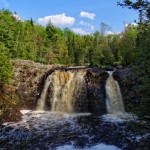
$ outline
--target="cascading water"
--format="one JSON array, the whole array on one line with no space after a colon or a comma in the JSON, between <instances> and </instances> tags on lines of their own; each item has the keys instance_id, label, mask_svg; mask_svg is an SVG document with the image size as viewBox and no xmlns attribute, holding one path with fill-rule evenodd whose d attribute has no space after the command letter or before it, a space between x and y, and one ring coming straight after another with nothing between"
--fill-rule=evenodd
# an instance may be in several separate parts
<instances>
[{"instance_id":1,"label":"cascading water","mask_svg":"<svg viewBox=\"0 0 150 150\"><path fill-rule=\"evenodd\" d=\"M124 106L121 93L119 85L117 81L115 80L114 79L112 75L113 73L113 71L108 71L109 76L106 82L106 103L107 113L110 114L124 114L125 112Z\"/></svg>"},{"instance_id":2,"label":"cascading water","mask_svg":"<svg viewBox=\"0 0 150 150\"><path fill-rule=\"evenodd\" d=\"M74 149L87 150L114 150L135 149L142 149L144 144L149 146L149 139L150 137L149 128L144 125L142 120L142 124L140 124L141 130L134 130L139 128L139 121L135 122L128 123L122 123L121 125L117 123L109 122L111 116L115 116L116 118L119 116L126 116L124 114L125 112L122 100L120 89L117 81L115 81L112 75L113 72L108 72L109 76L106 83L107 109L109 114L101 116L91 115L88 113L64 113L67 112L83 112L83 110L79 111L76 111L76 107L82 108L84 106L94 102L94 97L99 98L95 93L99 90L101 84L95 84L101 81L99 77L100 75L94 77L86 74L87 70L83 70L72 70L68 71L60 70L55 70L52 74L47 77L40 99L39 98L37 109L40 110L45 110L49 103L52 111L37 111L27 110L21 111L23 115L22 120L23 121L8 123L0 126L0 149L15 149L24 147L27 149L49 149L64 150L69 149L76 150ZM90 99L90 103L86 99L89 91L91 91L93 98ZM95 103L97 104L91 106L95 109L96 105L100 111L100 108L98 104L98 100L96 98ZM97 143L103 141L106 145L102 143ZM110 145L114 142L115 146ZM52 112L54 111L60 111L58 112Z\"/></svg>"},{"instance_id":3,"label":"cascading water","mask_svg":"<svg viewBox=\"0 0 150 150\"><path fill-rule=\"evenodd\" d=\"M51 76L50 74L46 80L45 85L40 98L37 106L37 110L45 110L46 106L47 95L49 97L48 101L50 102L51 106L51 111L71 112L74 110L73 105L75 103L77 95L81 95L80 94L82 91L83 84L85 84L85 81L84 76L86 72L85 70L67 71L56 70L56 71L51 74Z\"/></svg>"}]
</instances>

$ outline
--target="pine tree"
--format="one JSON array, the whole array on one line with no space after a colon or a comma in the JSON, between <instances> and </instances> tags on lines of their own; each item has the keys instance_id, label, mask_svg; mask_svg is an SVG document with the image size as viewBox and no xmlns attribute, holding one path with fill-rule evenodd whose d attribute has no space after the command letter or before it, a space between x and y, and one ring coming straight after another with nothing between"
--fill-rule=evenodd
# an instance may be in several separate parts
<instances>
[{"instance_id":1,"label":"pine tree","mask_svg":"<svg viewBox=\"0 0 150 150\"><path fill-rule=\"evenodd\" d=\"M0 84L2 84L9 81L10 78L12 74L12 66L9 60L9 58L8 58L6 53L5 53L7 48L6 48L2 42L0 42Z\"/></svg>"},{"instance_id":2,"label":"pine tree","mask_svg":"<svg viewBox=\"0 0 150 150\"><path fill-rule=\"evenodd\" d=\"M140 105L138 109L140 114L141 114L145 116L150 116L150 91L149 93L150 89L150 55L150 26L140 35L137 47L136 61L132 63L133 67L133 68L137 76L137 81L138 79L139 85L138 90L141 96L140 99Z\"/></svg>"}]
</instances>

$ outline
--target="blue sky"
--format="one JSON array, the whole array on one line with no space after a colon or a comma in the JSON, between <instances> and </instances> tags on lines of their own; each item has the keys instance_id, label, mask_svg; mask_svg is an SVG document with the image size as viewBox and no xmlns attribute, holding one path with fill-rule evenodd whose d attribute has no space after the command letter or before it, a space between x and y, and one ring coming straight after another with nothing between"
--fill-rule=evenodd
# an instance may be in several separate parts
<instances>
[{"instance_id":1,"label":"blue sky","mask_svg":"<svg viewBox=\"0 0 150 150\"><path fill-rule=\"evenodd\" d=\"M138 13L133 10L130 10L126 8L121 8L119 5L118 7L116 2L120 0L0 0L0 9L4 8L14 12L15 12L15 10L22 20L26 20L31 18L32 17L35 22L44 25L51 20L52 23L57 26L61 28L67 27L74 31L75 32L83 34L90 33L95 32L93 31L99 30L100 25L101 21L111 26L112 30L112 32L116 32L117 33L122 31L124 27L125 24L133 23L138 17Z\"/></svg>"}]
</instances>

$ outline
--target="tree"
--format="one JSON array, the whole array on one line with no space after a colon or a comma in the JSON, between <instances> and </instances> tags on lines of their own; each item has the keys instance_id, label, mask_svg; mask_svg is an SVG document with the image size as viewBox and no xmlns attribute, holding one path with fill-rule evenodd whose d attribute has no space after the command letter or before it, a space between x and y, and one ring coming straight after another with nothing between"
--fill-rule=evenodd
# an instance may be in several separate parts
<instances>
[{"instance_id":1,"label":"tree","mask_svg":"<svg viewBox=\"0 0 150 150\"><path fill-rule=\"evenodd\" d=\"M136 61L132 64L135 73L136 73L139 84L138 90L141 96L140 99L140 107L139 105L138 109L140 113L141 114L145 116L150 116L150 91L150 65L149 67L150 61L150 25L140 36L139 41L137 47Z\"/></svg>"},{"instance_id":2,"label":"tree","mask_svg":"<svg viewBox=\"0 0 150 150\"><path fill-rule=\"evenodd\" d=\"M85 64L88 65L93 66L94 64L94 46L93 39L93 35L86 35L82 38L84 38L84 42L85 54Z\"/></svg>"},{"instance_id":3,"label":"tree","mask_svg":"<svg viewBox=\"0 0 150 150\"><path fill-rule=\"evenodd\" d=\"M149 0L137 0L133 2L132 0L123 0L122 4L121 2L118 2L118 6L119 5L123 7L128 7L129 9L133 9L138 11L139 13L139 22L140 24L144 22L149 23L150 23L150 4Z\"/></svg>"},{"instance_id":4,"label":"tree","mask_svg":"<svg viewBox=\"0 0 150 150\"><path fill-rule=\"evenodd\" d=\"M0 42L1 40L2 44L3 42L8 51L7 50L7 54L9 54L9 57L14 58L16 55L16 50L14 49L15 45L15 37L14 33L16 32L14 32L15 28L15 20L10 11L8 10L4 10L0 11Z\"/></svg>"},{"instance_id":5,"label":"tree","mask_svg":"<svg viewBox=\"0 0 150 150\"><path fill-rule=\"evenodd\" d=\"M74 53L74 34L70 29L66 28L64 30L64 39L67 46L68 52L68 64L72 65L73 63L74 65L74 58L75 60Z\"/></svg>"},{"instance_id":6,"label":"tree","mask_svg":"<svg viewBox=\"0 0 150 150\"><path fill-rule=\"evenodd\" d=\"M100 24L100 34L103 36L107 34L109 30L110 32L111 28L108 24L107 24L103 22Z\"/></svg>"},{"instance_id":7,"label":"tree","mask_svg":"<svg viewBox=\"0 0 150 150\"><path fill-rule=\"evenodd\" d=\"M7 82L8 82L12 74L12 66L5 52L6 52L6 48L7 49L1 41L0 44L0 84Z\"/></svg>"},{"instance_id":8,"label":"tree","mask_svg":"<svg viewBox=\"0 0 150 150\"><path fill-rule=\"evenodd\" d=\"M73 39L73 43L74 55L74 64L77 65L84 65L85 56L86 52L85 54L84 41L84 39L79 35L74 35Z\"/></svg>"},{"instance_id":9,"label":"tree","mask_svg":"<svg viewBox=\"0 0 150 150\"><path fill-rule=\"evenodd\" d=\"M39 25L34 25L35 34L36 38L35 36L35 42L36 56L36 61L42 63L47 63L47 61L45 57L46 53L46 49L45 45L46 39L46 35L45 28L43 26Z\"/></svg>"},{"instance_id":10,"label":"tree","mask_svg":"<svg viewBox=\"0 0 150 150\"><path fill-rule=\"evenodd\" d=\"M136 48L137 32L137 27L133 26L135 25L130 24L126 27L125 28L125 29L123 33L121 34L120 47L120 56L122 64L126 65L130 65L135 59Z\"/></svg>"},{"instance_id":11,"label":"tree","mask_svg":"<svg viewBox=\"0 0 150 150\"><path fill-rule=\"evenodd\" d=\"M138 10L139 12L139 22L137 38L135 54L135 59L131 64L134 71L137 77L137 81L139 84L139 86L137 88L139 95L140 104L138 108L140 114L144 115L145 116L149 116L150 118L150 91L150 65L149 67L150 61L150 2L147 0L136 0L136 2L132 2L131 0L124 0L123 3L119 3L119 5L124 6L125 6L131 9Z\"/></svg>"},{"instance_id":12,"label":"tree","mask_svg":"<svg viewBox=\"0 0 150 150\"><path fill-rule=\"evenodd\" d=\"M107 36L109 45L113 55L114 61L114 63L119 64L121 63L121 50L120 46L121 40L121 34L111 34Z\"/></svg>"}]
</instances>

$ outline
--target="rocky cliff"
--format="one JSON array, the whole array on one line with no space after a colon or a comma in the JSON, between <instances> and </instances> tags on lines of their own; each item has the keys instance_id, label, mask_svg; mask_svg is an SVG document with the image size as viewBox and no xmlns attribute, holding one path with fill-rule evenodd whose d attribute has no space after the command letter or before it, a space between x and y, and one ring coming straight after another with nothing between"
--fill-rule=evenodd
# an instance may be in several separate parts
<instances>
[{"instance_id":1,"label":"rocky cliff","mask_svg":"<svg viewBox=\"0 0 150 150\"><path fill-rule=\"evenodd\" d=\"M60 66L60 65L55 66L51 65L45 65L38 63L33 62L28 60L12 60L12 63L14 67L13 71L13 75L11 80L9 84L5 84L0 86L0 122L7 121L12 121L17 120L21 118L20 109L35 109L36 104L37 102L37 98L39 94L38 91L39 82L48 70Z\"/></svg>"},{"instance_id":2,"label":"rocky cliff","mask_svg":"<svg viewBox=\"0 0 150 150\"><path fill-rule=\"evenodd\" d=\"M114 79L116 79L119 83L122 94L125 107L125 109L127 112L131 112L135 110L135 108L139 106L140 100L140 96L141 96L139 92L138 93L138 88L139 84L136 79L134 74L131 68L127 67L125 68L121 68L115 71L113 74Z\"/></svg>"}]
</instances>

